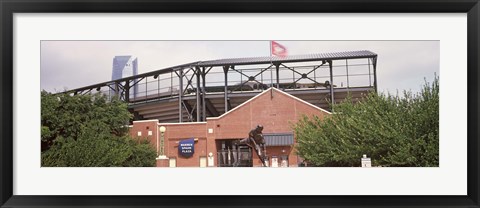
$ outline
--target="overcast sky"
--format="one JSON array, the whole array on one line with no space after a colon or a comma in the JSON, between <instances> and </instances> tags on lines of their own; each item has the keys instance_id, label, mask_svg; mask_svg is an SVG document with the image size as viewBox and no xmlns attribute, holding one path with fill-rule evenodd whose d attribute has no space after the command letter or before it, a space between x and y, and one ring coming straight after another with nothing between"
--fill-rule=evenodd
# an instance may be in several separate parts
<instances>
[{"instance_id":1,"label":"overcast sky","mask_svg":"<svg viewBox=\"0 0 480 208\"><path fill-rule=\"evenodd\" d=\"M139 74L186 63L227 58L234 58L270 56L269 41L41 41L41 89L51 92L63 91L65 89L73 89L111 80L113 56L126 55L131 55L138 58L138 70ZM276 41L286 47L289 55L365 50L370 50L378 55L377 76L379 91L394 93L405 90L419 91L425 79L429 82L433 81L434 74L439 75L439 67L440 45L439 41L282 41Z\"/></svg>"}]
</instances>

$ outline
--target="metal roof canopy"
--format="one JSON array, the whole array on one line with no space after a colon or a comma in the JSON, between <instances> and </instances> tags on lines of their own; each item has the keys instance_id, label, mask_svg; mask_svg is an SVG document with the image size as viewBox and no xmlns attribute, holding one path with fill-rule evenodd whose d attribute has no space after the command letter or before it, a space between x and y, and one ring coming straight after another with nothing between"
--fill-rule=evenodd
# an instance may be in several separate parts
<instances>
[{"instance_id":1,"label":"metal roof canopy","mask_svg":"<svg viewBox=\"0 0 480 208\"><path fill-rule=\"evenodd\" d=\"M177 71L182 69L198 67L232 66L237 65L250 65L261 64L280 63L303 62L320 61L344 59L350 59L373 58L377 57L377 54L367 50L363 50L359 51L338 52L328 53L322 53L302 55L295 55L283 57L270 56L262 57L242 58L224 59L204 61L198 61L166 68L132 76L110 81L87 86L67 91L66 93L70 93L87 90L110 85L114 83L129 81L141 78L163 74Z\"/></svg>"},{"instance_id":2,"label":"metal roof canopy","mask_svg":"<svg viewBox=\"0 0 480 208\"><path fill-rule=\"evenodd\" d=\"M307 62L312 61L333 60L344 59L367 58L372 58L378 55L368 50L363 50L361 51L338 52L328 53L324 53L301 55L297 55L282 57L273 56L267 57L241 58L227 59L223 59L207 61L198 62L197 66L204 67L218 66L235 65L243 65L266 64L278 62L282 63L295 62Z\"/></svg>"},{"instance_id":3,"label":"metal roof canopy","mask_svg":"<svg viewBox=\"0 0 480 208\"><path fill-rule=\"evenodd\" d=\"M267 133L263 134L265 141L266 146L289 146L294 144L294 137L293 133Z\"/></svg>"}]
</instances>

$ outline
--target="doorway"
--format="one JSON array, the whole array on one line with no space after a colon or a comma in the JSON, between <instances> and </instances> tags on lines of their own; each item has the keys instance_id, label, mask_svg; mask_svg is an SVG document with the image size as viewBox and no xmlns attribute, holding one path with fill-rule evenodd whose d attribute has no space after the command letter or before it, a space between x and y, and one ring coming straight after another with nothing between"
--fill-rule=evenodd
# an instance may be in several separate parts
<instances>
[{"instance_id":1,"label":"doorway","mask_svg":"<svg viewBox=\"0 0 480 208\"><path fill-rule=\"evenodd\" d=\"M172 157L170 158L169 159L169 167L176 167L176 158Z\"/></svg>"},{"instance_id":2,"label":"doorway","mask_svg":"<svg viewBox=\"0 0 480 208\"><path fill-rule=\"evenodd\" d=\"M250 148L246 145L238 145L239 139L224 139L216 141L217 153L217 167L252 167L253 165L252 152Z\"/></svg>"},{"instance_id":3,"label":"doorway","mask_svg":"<svg viewBox=\"0 0 480 208\"><path fill-rule=\"evenodd\" d=\"M203 156L201 156L200 159L200 167L207 167L207 157Z\"/></svg>"}]
</instances>

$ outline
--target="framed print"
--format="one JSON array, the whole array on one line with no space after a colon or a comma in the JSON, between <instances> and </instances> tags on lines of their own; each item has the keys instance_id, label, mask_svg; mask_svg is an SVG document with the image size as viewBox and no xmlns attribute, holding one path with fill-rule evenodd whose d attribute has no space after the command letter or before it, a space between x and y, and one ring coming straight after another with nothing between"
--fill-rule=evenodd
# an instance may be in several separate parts
<instances>
[{"instance_id":1,"label":"framed print","mask_svg":"<svg viewBox=\"0 0 480 208\"><path fill-rule=\"evenodd\" d=\"M0 1L2 19L1 48L1 152L0 203L2 207L39 207L62 206L101 207L105 206L190 207L232 206L243 207L285 207L428 206L479 207L478 138L478 33L479 1L419 1L407 2L385 1L298 2L292 1L225 2L219 1L102 1L42 1Z\"/></svg>"}]
</instances>

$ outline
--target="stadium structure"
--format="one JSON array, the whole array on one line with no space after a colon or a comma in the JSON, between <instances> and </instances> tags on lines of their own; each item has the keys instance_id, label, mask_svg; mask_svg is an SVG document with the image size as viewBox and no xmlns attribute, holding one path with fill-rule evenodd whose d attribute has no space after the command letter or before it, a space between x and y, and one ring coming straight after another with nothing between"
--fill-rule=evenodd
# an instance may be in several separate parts
<instances>
[{"instance_id":1,"label":"stadium structure","mask_svg":"<svg viewBox=\"0 0 480 208\"><path fill-rule=\"evenodd\" d=\"M294 167L303 166L308 163L298 156L295 151L296 137L292 125L304 116L322 119L332 114L335 110L332 104L343 102L349 95L355 103L365 95L377 91L377 54L370 51L350 51L344 52L326 53L280 57L236 58L193 62L71 90L67 92L73 95L100 92L112 97L117 95L126 102L134 117L130 124L130 135L134 138L147 138L157 151L157 167ZM266 153L261 158L248 146L236 145L243 139L248 137L251 130L259 125L263 126L263 137L265 141Z\"/></svg>"},{"instance_id":2,"label":"stadium structure","mask_svg":"<svg viewBox=\"0 0 480 208\"><path fill-rule=\"evenodd\" d=\"M200 61L174 66L137 75L96 84L67 91L72 94L79 94L100 91L110 96L118 95L129 104L129 109L135 115L134 120L157 119L161 122L196 122L205 121L207 117L215 117L223 114L270 87L274 87L321 108L331 111L330 103L338 103L345 99L349 93L355 101L364 94L377 90L377 78L376 73L377 53L365 51L356 51L299 55L283 57L268 57L240 58Z\"/></svg>"}]
</instances>

